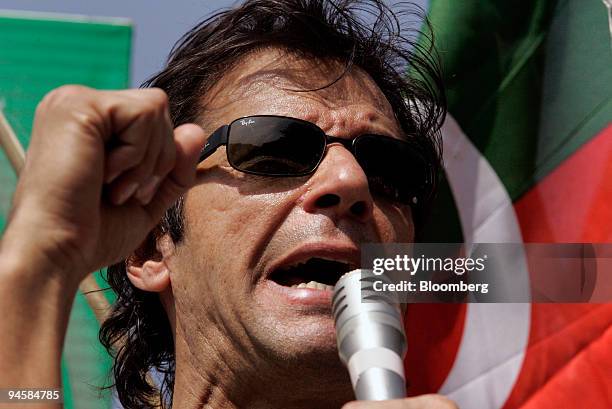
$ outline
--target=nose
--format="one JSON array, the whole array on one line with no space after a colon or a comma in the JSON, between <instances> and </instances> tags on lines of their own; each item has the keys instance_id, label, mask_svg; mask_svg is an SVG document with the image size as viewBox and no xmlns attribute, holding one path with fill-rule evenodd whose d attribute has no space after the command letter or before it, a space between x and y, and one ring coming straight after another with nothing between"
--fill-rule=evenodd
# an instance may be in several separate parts
<instances>
[{"instance_id":1,"label":"nose","mask_svg":"<svg viewBox=\"0 0 612 409\"><path fill-rule=\"evenodd\" d=\"M328 145L326 155L309 182L310 188L305 195L302 206L307 213L324 213L336 220L346 218L364 222L372 217L373 199L369 190L367 177L353 155L343 146L339 144Z\"/></svg>"}]
</instances>

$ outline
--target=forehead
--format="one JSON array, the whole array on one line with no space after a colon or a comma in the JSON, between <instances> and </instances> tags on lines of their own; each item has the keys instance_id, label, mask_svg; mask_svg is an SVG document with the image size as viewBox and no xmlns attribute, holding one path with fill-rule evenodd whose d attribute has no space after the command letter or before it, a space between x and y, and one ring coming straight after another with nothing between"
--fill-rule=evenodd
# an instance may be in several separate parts
<instances>
[{"instance_id":1,"label":"forehead","mask_svg":"<svg viewBox=\"0 0 612 409\"><path fill-rule=\"evenodd\" d=\"M337 120L339 116L367 116L367 120L374 122L389 133L397 135L401 133L390 104L380 89L367 73L358 67L352 67L347 71L344 63L301 56L296 53L276 48L268 48L247 54L209 90L202 100L204 114L201 123L215 127L239 117L258 114L284 115L305 119L316 123L323 128Z\"/></svg>"}]
</instances>

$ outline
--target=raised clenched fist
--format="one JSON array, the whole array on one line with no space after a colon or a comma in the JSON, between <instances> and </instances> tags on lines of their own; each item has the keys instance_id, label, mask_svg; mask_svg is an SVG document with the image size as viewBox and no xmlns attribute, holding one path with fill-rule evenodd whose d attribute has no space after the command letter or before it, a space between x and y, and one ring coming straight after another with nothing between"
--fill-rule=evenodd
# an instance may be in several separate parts
<instances>
[{"instance_id":1,"label":"raised clenched fist","mask_svg":"<svg viewBox=\"0 0 612 409\"><path fill-rule=\"evenodd\" d=\"M80 86L64 86L49 93L38 106L25 166L19 180L3 246L20 246L19 254L28 256L72 277L77 283L89 272L124 258L134 250L167 209L194 181L197 158L204 141L203 129L193 123L174 128L169 116L167 97L160 89L113 91L100 91Z\"/></svg>"}]
</instances>

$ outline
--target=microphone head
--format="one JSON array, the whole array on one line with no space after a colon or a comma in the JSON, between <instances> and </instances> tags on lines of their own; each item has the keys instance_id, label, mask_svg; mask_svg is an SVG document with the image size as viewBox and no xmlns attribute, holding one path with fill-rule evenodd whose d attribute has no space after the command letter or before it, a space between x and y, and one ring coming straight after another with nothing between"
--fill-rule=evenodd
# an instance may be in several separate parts
<instances>
[{"instance_id":1,"label":"microphone head","mask_svg":"<svg viewBox=\"0 0 612 409\"><path fill-rule=\"evenodd\" d=\"M369 270L358 269L343 275L335 285L332 300L332 312L334 316L339 357L348 368L357 400L380 400L401 398L406 396L403 361L407 347L401 311L392 294L374 291L373 286L374 281L386 280L383 276L376 276Z\"/></svg>"}]
</instances>

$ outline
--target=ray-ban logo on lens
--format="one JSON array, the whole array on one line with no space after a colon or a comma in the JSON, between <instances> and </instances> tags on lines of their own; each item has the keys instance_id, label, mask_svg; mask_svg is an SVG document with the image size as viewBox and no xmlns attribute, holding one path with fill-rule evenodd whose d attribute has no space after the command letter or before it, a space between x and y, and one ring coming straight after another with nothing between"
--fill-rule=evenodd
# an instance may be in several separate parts
<instances>
[{"instance_id":1,"label":"ray-ban logo on lens","mask_svg":"<svg viewBox=\"0 0 612 409\"><path fill-rule=\"evenodd\" d=\"M241 125L245 126L248 125L255 124L255 121L252 119L245 120L243 119L241 120L240 121Z\"/></svg>"}]
</instances>

